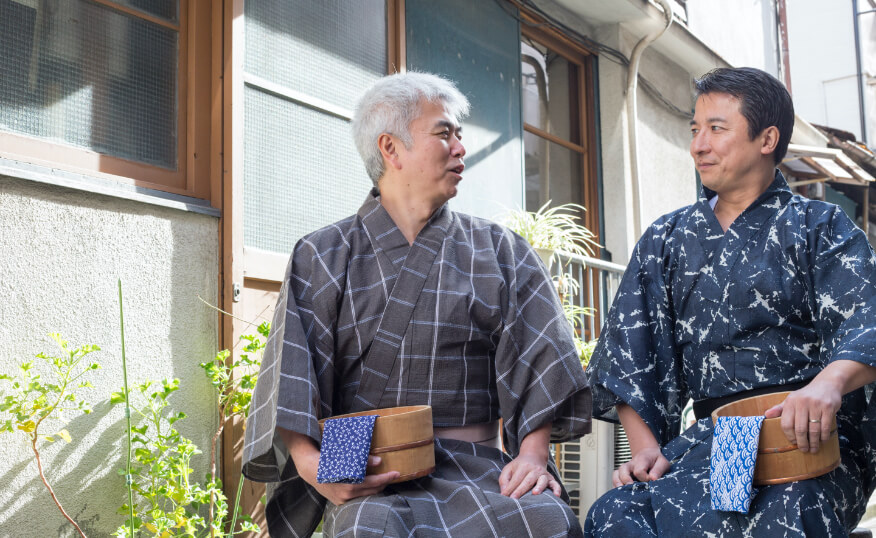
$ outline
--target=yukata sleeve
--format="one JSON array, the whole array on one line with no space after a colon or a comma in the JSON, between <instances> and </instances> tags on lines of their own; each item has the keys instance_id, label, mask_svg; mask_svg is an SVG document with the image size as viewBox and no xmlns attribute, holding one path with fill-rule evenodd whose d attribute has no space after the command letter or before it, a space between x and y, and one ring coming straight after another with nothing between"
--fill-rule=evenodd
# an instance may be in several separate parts
<instances>
[{"instance_id":1,"label":"yukata sleeve","mask_svg":"<svg viewBox=\"0 0 876 538\"><path fill-rule=\"evenodd\" d=\"M280 482L283 468L289 458L285 445L275 431L279 427L306 435L318 442L320 438L318 423L321 401L317 372L312 358L319 344L314 335L319 324L314 315L314 309L308 297L312 296L312 287L319 279L312 268L315 252L303 239L296 247L290 259L274 313L271 327L246 423L243 460L243 472L250 480L266 482Z\"/></svg>"},{"instance_id":2,"label":"yukata sleeve","mask_svg":"<svg viewBox=\"0 0 876 538\"><path fill-rule=\"evenodd\" d=\"M827 224L818 228L812 240L816 246L813 264L810 271L812 286L810 305L813 311L816 330L822 342L822 356L827 363L839 360L851 360L876 367L876 257L865 235L838 207L830 215Z\"/></svg>"},{"instance_id":3,"label":"yukata sleeve","mask_svg":"<svg viewBox=\"0 0 876 538\"><path fill-rule=\"evenodd\" d=\"M506 243L499 250L507 256L503 261L508 267L506 285L507 297L504 303L503 324L496 351L496 382L505 433L506 446L513 456L517 455L521 440L534 430L548 423L552 423L551 442L563 442L577 438L591 431L591 394L575 347L571 328L564 315L557 292L543 265L536 254L521 237L507 233L503 239Z\"/></svg>"},{"instance_id":4,"label":"yukata sleeve","mask_svg":"<svg viewBox=\"0 0 876 538\"><path fill-rule=\"evenodd\" d=\"M626 404L633 408L650 428L655 437L662 446L676 436L679 430L686 389L683 379L680 354L676 352L673 330L674 326L669 287L665 281L667 270L662 251L664 243L654 231L655 223L637 244L606 319L586 372L593 390L594 418L618 423L616 404Z\"/></svg>"}]
</instances>

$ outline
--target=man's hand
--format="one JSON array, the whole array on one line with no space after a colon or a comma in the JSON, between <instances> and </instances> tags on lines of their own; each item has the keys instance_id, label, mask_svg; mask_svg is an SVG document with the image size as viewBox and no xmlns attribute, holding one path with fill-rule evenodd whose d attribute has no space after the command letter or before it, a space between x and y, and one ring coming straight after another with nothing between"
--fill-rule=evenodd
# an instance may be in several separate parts
<instances>
[{"instance_id":1,"label":"man's hand","mask_svg":"<svg viewBox=\"0 0 876 538\"><path fill-rule=\"evenodd\" d=\"M830 439L834 418L842 402L842 389L817 377L813 381L801 389L790 393L782 403L771 408L765 412L765 418L772 418L781 417L781 427L790 443L796 443L800 452L818 452L822 443Z\"/></svg>"},{"instance_id":2,"label":"man's hand","mask_svg":"<svg viewBox=\"0 0 876 538\"><path fill-rule=\"evenodd\" d=\"M531 491L533 495L537 495L549 488L558 498L562 492L561 485L547 470L551 424L548 423L532 431L522 440L518 456L505 466L500 475L499 482L501 494L516 499Z\"/></svg>"},{"instance_id":3,"label":"man's hand","mask_svg":"<svg viewBox=\"0 0 876 538\"><path fill-rule=\"evenodd\" d=\"M665 457L659 447L644 448L637 452L631 460L621 465L618 469L613 472L612 478L614 487L630 484L638 480L644 482L655 480L661 477L671 468L671 464Z\"/></svg>"},{"instance_id":4,"label":"man's hand","mask_svg":"<svg viewBox=\"0 0 876 538\"><path fill-rule=\"evenodd\" d=\"M671 468L671 464L662 453L660 446L650 429L634 409L627 404L617 404L617 412L628 438L632 454L632 459L613 472L613 486L617 487L635 482L637 480L645 482L659 479Z\"/></svg>"},{"instance_id":5,"label":"man's hand","mask_svg":"<svg viewBox=\"0 0 876 538\"><path fill-rule=\"evenodd\" d=\"M533 495L537 495L549 488L557 498L561 495L561 486L547 470L547 460L534 455L520 453L520 455L505 466L499 478L499 482L501 494L516 499L531 491Z\"/></svg>"},{"instance_id":6,"label":"man's hand","mask_svg":"<svg viewBox=\"0 0 876 538\"><path fill-rule=\"evenodd\" d=\"M320 453L312 440L308 437L299 433L279 428L280 434L286 445L301 478L311 485L323 496L335 505L341 505L355 498L379 493L393 480L399 477L397 470L377 475L367 475L362 483L356 484L334 483L318 483L316 479ZM373 467L380 464L381 459L377 456L369 456L368 466Z\"/></svg>"}]
</instances>

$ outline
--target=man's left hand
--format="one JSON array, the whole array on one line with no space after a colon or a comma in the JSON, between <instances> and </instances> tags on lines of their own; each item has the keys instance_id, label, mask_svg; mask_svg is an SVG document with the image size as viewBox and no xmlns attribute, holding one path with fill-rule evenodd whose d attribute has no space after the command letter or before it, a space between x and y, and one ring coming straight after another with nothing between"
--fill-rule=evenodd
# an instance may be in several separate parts
<instances>
[{"instance_id":1,"label":"man's left hand","mask_svg":"<svg viewBox=\"0 0 876 538\"><path fill-rule=\"evenodd\" d=\"M790 393L783 403L773 407L765 413L766 418L774 418L780 416L782 429L789 441L796 444L801 452L817 452L822 444L830 439L832 427L836 413L839 409L842 401L842 394L839 389L826 382L819 382L817 378L803 388Z\"/></svg>"},{"instance_id":2,"label":"man's left hand","mask_svg":"<svg viewBox=\"0 0 876 538\"><path fill-rule=\"evenodd\" d=\"M537 495L549 488L558 498L561 494L561 486L553 476L547 470L546 459L533 455L520 453L520 455L505 466L499 478L500 491L503 495L518 499L530 490L533 495Z\"/></svg>"}]
</instances>

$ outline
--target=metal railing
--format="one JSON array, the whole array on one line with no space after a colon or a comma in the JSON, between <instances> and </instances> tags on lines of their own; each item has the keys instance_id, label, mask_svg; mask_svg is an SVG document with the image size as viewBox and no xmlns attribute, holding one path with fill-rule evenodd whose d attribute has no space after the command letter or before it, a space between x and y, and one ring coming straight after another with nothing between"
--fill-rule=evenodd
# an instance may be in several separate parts
<instances>
[{"instance_id":1,"label":"metal railing","mask_svg":"<svg viewBox=\"0 0 876 538\"><path fill-rule=\"evenodd\" d=\"M560 254L560 263L554 263L550 273L557 277L570 277L578 283L577 290L570 294L572 290L567 286L567 298L576 306L592 309L592 316L581 316L581 326L583 330L585 340L595 339L598 335L619 286L625 266L594 258L574 255Z\"/></svg>"}]
</instances>

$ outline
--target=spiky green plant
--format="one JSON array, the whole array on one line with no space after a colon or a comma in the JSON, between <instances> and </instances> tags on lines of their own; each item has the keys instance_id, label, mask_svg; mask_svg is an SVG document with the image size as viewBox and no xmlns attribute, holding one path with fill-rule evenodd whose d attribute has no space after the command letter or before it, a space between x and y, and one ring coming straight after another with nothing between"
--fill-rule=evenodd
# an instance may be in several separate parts
<instances>
[{"instance_id":1,"label":"spiky green plant","mask_svg":"<svg viewBox=\"0 0 876 538\"><path fill-rule=\"evenodd\" d=\"M582 256L592 255L595 249L599 247L595 236L587 227L580 223L577 213L586 211L585 207L575 204L564 204L550 208L550 200L535 212L521 210L509 212L501 219L508 228L522 236L535 248L550 249L557 253L572 254Z\"/></svg>"}]
</instances>

